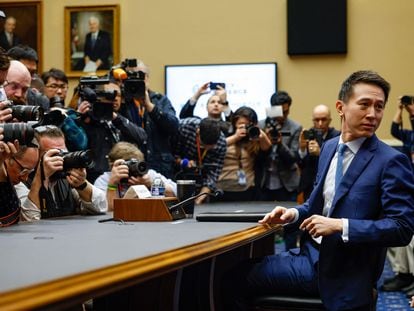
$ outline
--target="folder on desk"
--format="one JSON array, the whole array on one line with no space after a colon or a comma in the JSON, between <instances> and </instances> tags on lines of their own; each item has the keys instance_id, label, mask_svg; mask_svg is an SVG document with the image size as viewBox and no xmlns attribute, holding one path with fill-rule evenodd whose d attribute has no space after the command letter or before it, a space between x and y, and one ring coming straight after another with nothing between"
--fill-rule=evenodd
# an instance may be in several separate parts
<instances>
[{"instance_id":1,"label":"folder on desk","mask_svg":"<svg viewBox=\"0 0 414 311\"><path fill-rule=\"evenodd\" d=\"M211 222L257 222L265 216L267 212L204 212L196 215L196 220L200 221Z\"/></svg>"}]
</instances>

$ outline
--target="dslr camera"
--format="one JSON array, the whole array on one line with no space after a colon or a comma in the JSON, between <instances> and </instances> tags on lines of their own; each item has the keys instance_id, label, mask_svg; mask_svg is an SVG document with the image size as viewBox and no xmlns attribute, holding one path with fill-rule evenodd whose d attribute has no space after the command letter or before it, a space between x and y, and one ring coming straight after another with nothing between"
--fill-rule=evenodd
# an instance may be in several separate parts
<instances>
[{"instance_id":1,"label":"dslr camera","mask_svg":"<svg viewBox=\"0 0 414 311\"><path fill-rule=\"evenodd\" d=\"M401 104L405 106L410 105L414 102L413 101L414 97L409 95L404 95L403 97L402 95L400 102L401 100Z\"/></svg>"},{"instance_id":2,"label":"dslr camera","mask_svg":"<svg viewBox=\"0 0 414 311\"><path fill-rule=\"evenodd\" d=\"M323 141L323 131L320 129L310 128L309 130L305 130L304 133L304 138L307 140L315 140L318 142L319 146L321 146Z\"/></svg>"},{"instance_id":3,"label":"dslr camera","mask_svg":"<svg viewBox=\"0 0 414 311\"><path fill-rule=\"evenodd\" d=\"M260 134L260 129L256 125L250 124L246 127L247 134L249 139L251 140L259 138Z\"/></svg>"},{"instance_id":4,"label":"dslr camera","mask_svg":"<svg viewBox=\"0 0 414 311\"><path fill-rule=\"evenodd\" d=\"M128 166L129 173L129 177L136 177L145 175L148 171L148 167L146 162L145 161L141 161L134 158L131 158L131 159L124 161L124 164Z\"/></svg>"},{"instance_id":5,"label":"dslr camera","mask_svg":"<svg viewBox=\"0 0 414 311\"><path fill-rule=\"evenodd\" d=\"M13 101L8 100L4 102L7 104L6 105L3 109L9 108L12 109L12 117L22 122L35 121L36 121L40 122L43 118L44 114L44 110L43 108L39 106L19 105L15 105L14 106Z\"/></svg>"},{"instance_id":6,"label":"dslr camera","mask_svg":"<svg viewBox=\"0 0 414 311\"><path fill-rule=\"evenodd\" d=\"M272 142L275 141L279 138L279 135L284 136L290 136L290 132L286 131L281 131L282 125L274 118L267 117L265 121L266 127L266 128L270 129L269 134L272 141Z\"/></svg>"},{"instance_id":7,"label":"dslr camera","mask_svg":"<svg viewBox=\"0 0 414 311\"><path fill-rule=\"evenodd\" d=\"M111 83L110 82L109 78L93 77L81 77L78 88L79 94L82 100L88 101L91 105L91 109L89 115L93 118L97 120L104 120L108 121L112 120L113 114L113 102L117 95L117 91L105 91L103 85Z\"/></svg>"},{"instance_id":8,"label":"dslr camera","mask_svg":"<svg viewBox=\"0 0 414 311\"><path fill-rule=\"evenodd\" d=\"M92 150L83 150L81 151L69 152L61 151L56 155L63 157L63 170L53 174L52 179L64 178L68 175L68 171L73 168L91 168L95 165L92 156Z\"/></svg>"}]
</instances>

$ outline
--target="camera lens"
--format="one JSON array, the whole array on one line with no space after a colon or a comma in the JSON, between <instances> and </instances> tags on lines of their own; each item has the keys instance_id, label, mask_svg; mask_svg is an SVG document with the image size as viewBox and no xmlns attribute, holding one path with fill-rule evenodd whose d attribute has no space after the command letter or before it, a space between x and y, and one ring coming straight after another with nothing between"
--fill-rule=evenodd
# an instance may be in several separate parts
<instances>
[{"instance_id":1,"label":"camera lens","mask_svg":"<svg viewBox=\"0 0 414 311\"><path fill-rule=\"evenodd\" d=\"M92 154L91 150L87 150L85 151L78 151L66 153L62 153L63 159L64 161L63 166L65 171L72 168L89 168L93 167L94 163L92 158Z\"/></svg>"},{"instance_id":2,"label":"camera lens","mask_svg":"<svg viewBox=\"0 0 414 311\"><path fill-rule=\"evenodd\" d=\"M49 103L49 107L52 108L56 107L59 108L63 108L64 106L64 101L59 97L61 96L55 96L51 98L50 97Z\"/></svg>"},{"instance_id":3,"label":"camera lens","mask_svg":"<svg viewBox=\"0 0 414 311\"><path fill-rule=\"evenodd\" d=\"M148 171L147 163L143 161L140 161L136 159L131 159L125 162L125 164L128 166L129 171L129 175L135 177L141 176L145 175Z\"/></svg>"},{"instance_id":4,"label":"camera lens","mask_svg":"<svg viewBox=\"0 0 414 311\"><path fill-rule=\"evenodd\" d=\"M12 142L16 140L16 139L19 141L20 145L29 145L32 141L34 137L34 130L31 126L26 123L20 122L22 123L6 123L0 124L0 127L3 128L3 137L4 135L3 141L6 142Z\"/></svg>"},{"instance_id":5,"label":"camera lens","mask_svg":"<svg viewBox=\"0 0 414 311\"><path fill-rule=\"evenodd\" d=\"M12 117L18 119L18 120L23 122L34 121L38 121L42 120L44 113L43 107L37 106L15 105L10 107L12 110Z\"/></svg>"},{"instance_id":6,"label":"camera lens","mask_svg":"<svg viewBox=\"0 0 414 311\"><path fill-rule=\"evenodd\" d=\"M255 139L259 138L260 134L260 129L258 127L254 126L249 126L247 130L248 130L248 135L250 139Z\"/></svg>"},{"instance_id":7,"label":"camera lens","mask_svg":"<svg viewBox=\"0 0 414 311\"><path fill-rule=\"evenodd\" d=\"M401 97L401 104L404 105L410 105L412 103L413 99L413 97L408 95L405 95Z\"/></svg>"}]
</instances>

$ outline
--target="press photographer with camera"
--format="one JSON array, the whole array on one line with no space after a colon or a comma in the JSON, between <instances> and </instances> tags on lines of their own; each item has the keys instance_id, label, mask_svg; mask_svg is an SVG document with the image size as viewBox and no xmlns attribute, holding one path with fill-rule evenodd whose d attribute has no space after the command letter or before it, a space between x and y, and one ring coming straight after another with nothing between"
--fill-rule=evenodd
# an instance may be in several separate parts
<instances>
[{"instance_id":1,"label":"press photographer with camera","mask_svg":"<svg viewBox=\"0 0 414 311\"><path fill-rule=\"evenodd\" d=\"M230 108L227 99L227 93L224 87L218 83L206 82L201 86L182 108L179 115L180 119L190 117L194 117L194 110L197 103L200 97L213 91L213 95L209 98L206 105L208 117L219 121L222 131L226 137L228 136L231 123L231 118L232 112ZM225 117L225 120L222 119L222 113Z\"/></svg>"},{"instance_id":2,"label":"press photographer with camera","mask_svg":"<svg viewBox=\"0 0 414 311\"><path fill-rule=\"evenodd\" d=\"M125 193L131 185L144 185L149 189L150 189L154 179L160 177L165 186L165 196L175 197L177 193L177 187L175 182L158 173L152 169L149 169L144 159L143 153L133 144L126 142L119 142L113 146L108 155L108 160L111 171L106 172L97 178L94 184L96 187L106 192L108 204L108 210L113 211L113 200L116 198L122 198Z\"/></svg>"},{"instance_id":3,"label":"press photographer with camera","mask_svg":"<svg viewBox=\"0 0 414 311\"><path fill-rule=\"evenodd\" d=\"M268 151L271 146L271 142L265 132L258 127L258 118L256 113L251 107L242 106L235 111L232 116L232 133L226 138L227 144L227 148L222 171L218 179L217 188L224 190L223 195L218 199L221 201L252 201L256 200L255 176L256 161L260 153Z\"/></svg>"},{"instance_id":4,"label":"press photographer with camera","mask_svg":"<svg viewBox=\"0 0 414 311\"><path fill-rule=\"evenodd\" d=\"M318 105L313 109L312 116L313 127L307 130L301 132L299 144L299 158L300 156L299 166L301 169L301 175L299 189L299 193L303 194L302 201L306 201L312 191L314 182L316 176L320 151L323 143L327 140L340 135L340 131L337 130L330 126L331 120L331 114L329 108L325 105Z\"/></svg>"},{"instance_id":5,"label":"press photographer with camera","mask_svg":"<svg viewBox=\"0 0 414 311\"><path fill-rule=\"evenodd\" d=\"M104 192L98 189L86 180L86 167L92 165L93 161L91 160L89 152L83 151L68 153L65 143L65 138L63 133L58 127L51 125L41 126L36 128L36 137L39 144L40 158L38 166L33 180L30 186L27 199L23 202L22 206L27 220L36 220L42 218L58 217L77 214L100 214L106 212L107 208L107 204Z\"/></svg>"},{"instance_id":6,"label":"press photographer with camera","mask_svg":"<svg viewBox=\"0 0 414 311\"><path fill-rule=\"evenodd\" d=\"M10 66L8 70L6 78L3 85L7 99L11 100L17 105L26 105L26 97L28 89L30 88L31 80L30 72L29 71L24 64L16 60L10 60Z\"/></svg>"},{"instance_id":7,"label":"press photographer with camera","mask_svg":"<svg viewBox=\"0 0 414 311\"><path fill-rule=\"evenodd\" d=\"M93 157L95 164L92 168L88 169L88 179L92 184L102 174L110 169L108 165L107 155L115 144L121 141L126 141L134 144L141 148L145 146L147 138L145 130L132 122L125 117L119 114L122 96L121 89L118 85L105 78L99 79L101 85L96 84L96 79L81 78L80 87L81 102L77 111L82 115L80 124L85 131L88 137L88 148L95 151ZM89 89L85 93L85 88Z\"/></svg>"},{"instance_id":8,"label":"press photographer with camera","mask_svg":"<svg viewBox=\"0 0 414 311\"><path fill-rule=\"evenodd\" d=\"M172 150L171 139L177 133L179 125L175 110L167 97L150 89L149 72L149 68L141 60L133 59L126 59L121 65L121 69L127 74L119 78L122 84L125 100L125 104L121 106L120 113L137 125L145 130L148 136L146 150L143 150L147 162L149 167L169 178L173 178L174 172L174 158Z\"/></svg>"},{"instance_id":9,"label":"press photographer with camera","mask_svg":"<svg viewBox=\"0 0 414 311\"><path fill-rule=\"evenodd\" d=\"M399 102L398 107L393 119L391 127L391 132L392 136L399 140L403 143L402 152L408 156L414 167L414 97L409 95L404 95L399 98ZM411 124L411 129L404 129L403 126L402 115L404 110L406 110Z\"/></svg>"},{"instance_id":10,"label":"press photographer with camera","mask_svg":"<svg viewBox=\"0 0 414 311\"><path fill-rule=\"evenodd\" d=\"M299 184L300 176L298 166L298 162L299 136L303 127L288 117L292 100L289 94L284 91L279 91L271 96L270 102L271 106L267 111L267 118L259 123L261 128L266 132L272 142L272 146L267 156L261 169L260 184L261 191L260 198L265 201L296 201L297 192Z\"/></svg>"},{"instance_id":11,"label":"press photographer with camera","mask_svg":"<svg viewBox=\"0 0 414 311\"><path fill-rule=\"evenodd\" d=\"M219 123L215 120L210 118L201 119L195 117L180 119L179 133L175 139L175 149L176 163L185 171L180 173L180 179L196 179L196 191L199 193L211 193L217 190L216 184L222 170L227 146L226 140L224 135L221 131ZM195 200L195 204L200 204L204 202L208 196L204 195L199 197ZM185 158L187 163L186 167L182 167ZM185 178L186 175L191 178Z\"/></svg>"}]
</instances>

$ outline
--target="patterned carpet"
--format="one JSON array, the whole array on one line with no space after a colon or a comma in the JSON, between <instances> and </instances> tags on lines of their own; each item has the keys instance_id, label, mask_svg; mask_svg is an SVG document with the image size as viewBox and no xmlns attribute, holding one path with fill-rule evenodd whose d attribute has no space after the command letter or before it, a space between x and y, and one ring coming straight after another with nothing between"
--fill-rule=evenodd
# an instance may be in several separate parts
<instances>
[{"instance_id":1,"label":"patterned carpet","mask_svg":"<svg viewBox=\"0 0 414 311\"><path fill-rule=\"evenodd\" d=\"M377 306L377 311L386 311L390 310L407 311L413 311L414 309L409 307L409 300L406 296L404 292L383 292L379 291ZM385 279L391 278L394 274L387 260L386 262L383 274L379 282L379 286L383 281Z\"/></svg>"}]
</instances>

